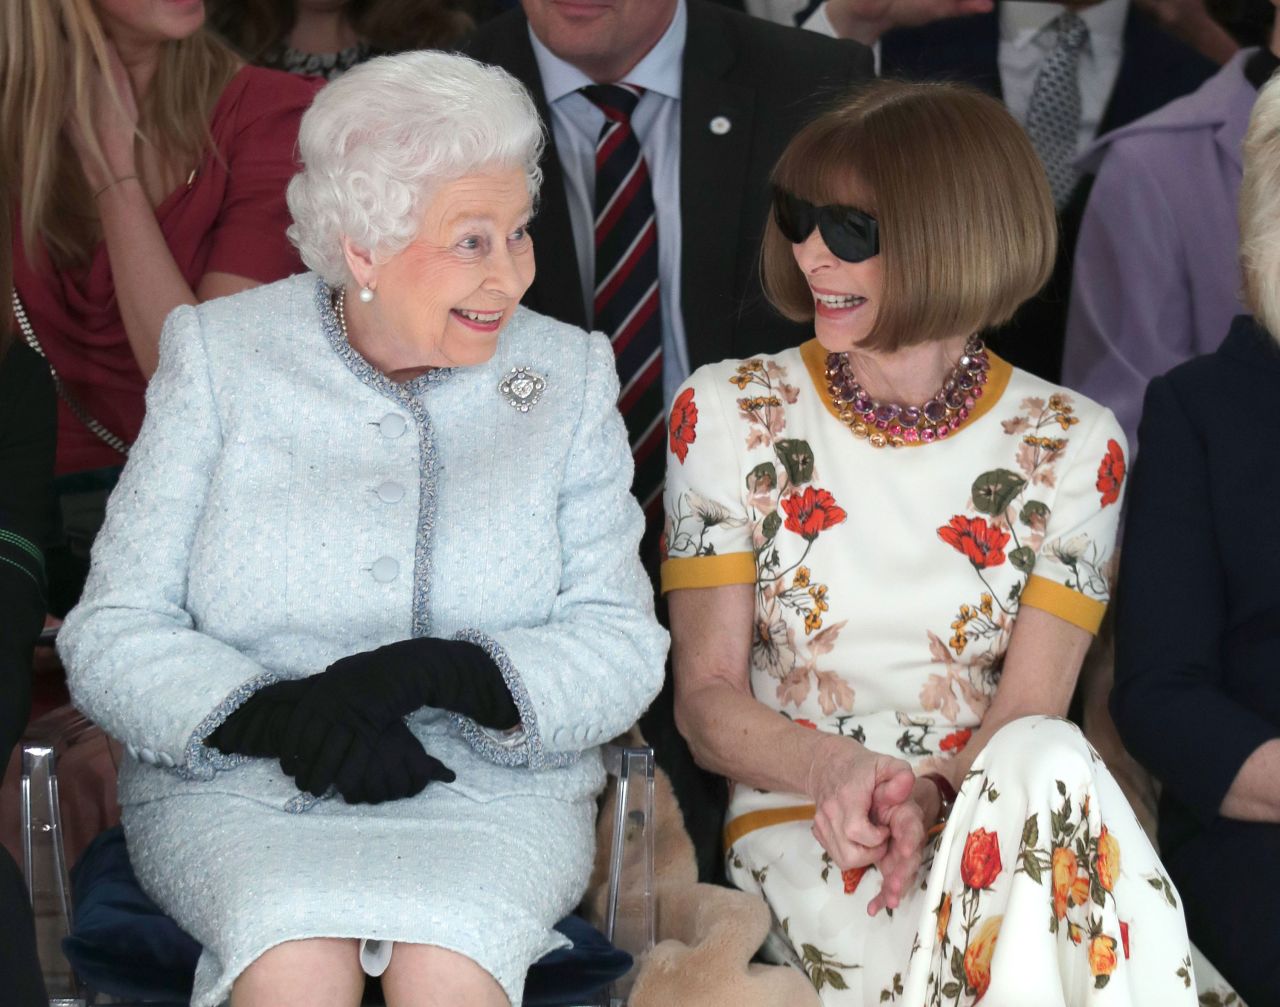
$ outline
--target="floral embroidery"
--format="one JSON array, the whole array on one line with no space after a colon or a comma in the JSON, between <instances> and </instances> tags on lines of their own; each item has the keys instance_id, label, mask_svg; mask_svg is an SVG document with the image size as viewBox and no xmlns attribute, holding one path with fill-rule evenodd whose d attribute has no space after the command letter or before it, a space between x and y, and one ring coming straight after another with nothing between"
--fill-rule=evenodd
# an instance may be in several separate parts
<instances>
[{"instance_id":1,"label":"floral embroidery","mask_svg":"<svg viewBox=\"0 0 1280 1007\"><path fill-rule=\"evenodd\" d=\"M990 967L1003 918L1002 914L983 919L980 902L1003 871L998 834L977 827L966 838L961 858L960 869L963 891L959 898L961 939L958 946L952 943L950 933L953 911L952 895L946 892L935 911L937 940L934 971L929 980L931 1006L942 1007L947 1001L959 1006L964 998L970 1006L981 1000L990 985ZM999 796L984 775L979 797L984 795L993 803Z\"/></svg>"},{"instance_id":2,"label":"floral embroidery","mask_svg":"<svg viewBox=\"0 0 1280 1007\"><path fill-rule=\"evenodd\" d=\"M785 523L786 529L802 536L809 542L814 541L821 532L844 522L847 516L845 511L837 505L828 491L810 486L783 499L780 504L787 515Z\"/></svg>"},{"instance_id":3,"label":"floral embroidery","mask_svg":"<svg viewBox=\"0 0 1280 1007\"><path fill-rule=\"evenodd\" d=\"M1116 953L1117 941L1113 938L1104 934L1099 934L1091 939L1088 955L1091 973L1095 978L1095 988L1102 988L1118 964Z\"/></svg>"},{"instance_id":4,"label":"floral embroidery","mask_svg":"<svg viewBox=\"0 0 1280 1007\"><path fill-rule=\"evenodd\" d=\"M786 369L773 361L764 362L758 359L741 363L729 381L744 392L752 385L754 394L737 399L740 414L748 423L747 449L751 450L759 446L775 446L786 425L785 405L794 404L798 399L800 390L786 382Z\"/></svg>"},{"instance_id":5,"label":"floral embroidery","mask_svg":"<svg viewBox=\"0 0 1280 1007\"><path fill-rule=\"evenodd\" d=\"M698 418L698 411L694 399L694 388L686 388L676 399L672 407L669 423L669 443L671 452L675 455L681 464L685 463L690 445L696 440L696 426Z\"/></svg>"},{"instance_id":6,"label":"floral embroidery","mask_svg":"<svg viewBox=\"0 0 1280 1007\"><path fill-rule=\"evenodd\" d=\"M841 872L844 894L853 894L856 890L863 877L868 869L867 866L847 869Z\"/></svg>"},{"instance_id":7,"label":"floral embroidery","mask_svg":"<svg viewBox=\"0 0 1280 1007\"><path fill-rule=\"evenodd\" d=\"M980 828L970 833L966 842L962 856L961 867L961 876L964 883L969 889L988 889L1002 870L998 835Z\"/></svg>"},{"instance_id":8,"label":"floral embroidery","mask_svg":"<svg viewBox=\"0 0 1280 1007\"><path fill-rule=\"evenodd\" d=\"M945 542L962 553L978 570L999 565L1005 562L1004 548L1010 538L1009 533L994 525L989 526L984 518L970 519L961 515L951 517L949 524L938 529L938 535Z\"/></svg>"},{"instance_id":9,"label":"floral embroidery","mask_svg":"<svg viewBox=\"0 0 1280 1007\"><path fill-rule=\"evenodd\" d=\"M1083 945L1084 937L1089 938L1086 951L1095 989L1106 987L1116 966L1117 939L1103 932L1103 918L1094 908L1104 908L1118 877L1120 868L1120 847L1117 839L1104 825L1095 837L1090 816L1088 795L1077 807L1062 780L1055 782L1062 805L1051 811L1049 844L1041 848L1039 814L1033 812L1025 822L1016 872L1024 874L1040 885L1047 870L1052 911L1049 924L1050 931L1056 935L1065 921L1068 938L1076 945ZM1127 925L1121 922L1121 935L1127 952ZM1162 887L1158 880L1153 887Z\"/></svg>"},{"instance_id":10,"label":"floral embroidery","mask_svg":"<svg viewBox=\"0 0 1280 1007\"><path fill-rule=\"evenodd\" d=\"M1118 501L1126 470L1126 463L1123 451L1117 441L1110 439L1107 444L1107 451L1098 468L1096 487L1101 495L1101 506L1106 507Z\"/></svg>"},{"instance_id":11,"label":"floral embroidery","mask_svg":"<svg viewBox=\"0 0 1280 1007\"><path fill-rule=\"evenodd\" d=\"M964 975L968 985L975 993L974 1003L982 999L990 986L990 966L1004 916L995 916L984 921L972 939L963 956Z\"/></svg>"},{"instance_id":12,"label":"floral embroidery","mask_svg":"<svg viewBox=\"0 0 1280 1007\"><path fill-rule=\"evenodd\" d=\"M973 732L966 728L954 732L942 738L939 744L939 750L958 755L968 743Z\"/></svg>"}]
</instances>

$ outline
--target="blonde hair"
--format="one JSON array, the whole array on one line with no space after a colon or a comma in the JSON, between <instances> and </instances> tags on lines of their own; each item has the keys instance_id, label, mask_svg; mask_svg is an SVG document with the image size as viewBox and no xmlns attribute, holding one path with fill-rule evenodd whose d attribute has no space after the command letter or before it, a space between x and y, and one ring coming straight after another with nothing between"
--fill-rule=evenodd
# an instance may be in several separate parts
<instances>
[{"instance_id":1,"label":"blonde hair","mask_svg":"<svg viewBox=\"0 0 1280 1007\"><path fill-rule=\"evenodd\" d=\"M85 137L92 155L105 165L91 118L91 93L94 66L107 66L107 38L89 0L0 0L0 147L15 165L14 187L18 195L25 254L31 259L39 236L57 266L85 262L98 238L97 218L84 174L63 129L69 122ZM217 99L240 65L234 53L211 33L202 29L186 39L165 43L154 81L139 111L139 132L170 164L178 165L197 160L210 143L209 119ZM113 101L120 101L112 80L106 80Z\"/></svg>"},{"instance_id":2,"label":"blonde hair","mask_svg":"<svg viewBox=\"0 0 1280 1007\"><path fill-rule=\"evenodd\" d=\"M1240 256L1246 302L1257 320L1276 338L1280 339L1280 87L1274 77L1262 89L1254 105L1244 143L1243 171L1239 207L1239 221L1241 237Z\"/></svg>"},{"instance_id":3,"label":"blonde hair","mask_svg":"<svg viewBox=\"0 0 1280 1007\"><path fill-rule=\"evenodd\" d=\"M1023 130L999 102L971 88L949 83L912 83L882 79L863 86L800 131L786 148L771 177L776 185L816 205L837 204L858 207L878 219L884 286L875 322L863 346L884 351L985 329L1006 322L1021 304L1041 288L1051 273L1057 246L1056 214L1043 168ZM814 318L813 295L787 241L770 215L764 234L761 261L762 280L769 299L787 318L808 322Z\"/></svg>"}]
</instances>

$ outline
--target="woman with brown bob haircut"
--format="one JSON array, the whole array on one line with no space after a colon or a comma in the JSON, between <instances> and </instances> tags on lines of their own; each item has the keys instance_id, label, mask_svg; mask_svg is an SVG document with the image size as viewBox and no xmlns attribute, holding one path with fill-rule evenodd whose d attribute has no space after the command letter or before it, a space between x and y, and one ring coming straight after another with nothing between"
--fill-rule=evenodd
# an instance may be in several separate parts
<instances>
[{"instance_id":1,"label":"woman with brown bob haircut","mask_svg":"<svg viewBox=\"0 0 1280 1007\"><path fill-rule=\"evenodd\" d=\"M725 833L728 875L737 886L763 895L775 916L772 952L806 972L824 1004L1092 1003L1105 986L1108 1004L1195 1005L1187 938L1176 894L1114 780L1064 715L1084 654L1109 602L1126 461L1123 433L1107 409L1016 369L986 350L979 333L1009 317L1047 279L1057 237L1047 181L1027 138L998 102L960 86L876 81L798 133L774 171L775 199L762 250L766 290L785 315L814 322L814 340L769 357L710 365L695 372L676 397L670 421L662 586L670 601L678 723L699 763L735 782Z\"/></svg>"}]
</instances>

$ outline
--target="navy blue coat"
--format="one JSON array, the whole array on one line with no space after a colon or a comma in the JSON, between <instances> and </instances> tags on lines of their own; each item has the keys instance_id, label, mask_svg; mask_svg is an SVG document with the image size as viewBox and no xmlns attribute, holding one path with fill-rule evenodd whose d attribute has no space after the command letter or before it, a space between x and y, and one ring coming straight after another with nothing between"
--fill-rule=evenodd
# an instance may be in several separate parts
<instances>
[{"instance_id":1,"label":"navy blue coat","mask_svg":"<svg viewBox=\"0 0 1280 1007\"><path fill-rule=\"evenodd\" d=\"M1159 835L1162 856L1183 897L1191 937L1252 1005L1280 1004L1280 964L1272 946L1280 925L1273 886L1280 880L1280 826L1222 819L1218 809L1244 761L1264 742L1280 736L1280 538L1276 525L1280 472L1275 460L1280 434L1280 348L1251 318L1241 315L1218 351L1182 364L1150 384L1145 401L1135 468L1131 479L1117 607L1117 659L1112 711L1126 746L1162 782Z\"/></svg>"}]
</instances>

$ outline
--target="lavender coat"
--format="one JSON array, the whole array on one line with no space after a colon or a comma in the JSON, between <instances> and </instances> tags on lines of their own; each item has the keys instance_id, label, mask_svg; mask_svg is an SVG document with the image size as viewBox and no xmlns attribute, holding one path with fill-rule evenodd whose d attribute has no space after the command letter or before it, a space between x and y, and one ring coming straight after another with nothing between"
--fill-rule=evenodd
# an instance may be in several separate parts
<instances>
[{"instance_id":1,"label":"lavender coat","mask_svg":"<svg viewBox=\"0 0 1280 1007\"><path fill-rule=\"evenodd\" d=\"M1062 375L1063 383L1112 408L1133 446L1147 381L1192 356L1213 351L1221 343L1234 316L1241 313L1237 207L1242 170L1241 147L1257 92L1242 73L1252 49L1240 52L1196 91L1100 139L1080 158L1085 171L1098 171L1082 224L1075 262Z\"/></svg>"}]
</instances>

